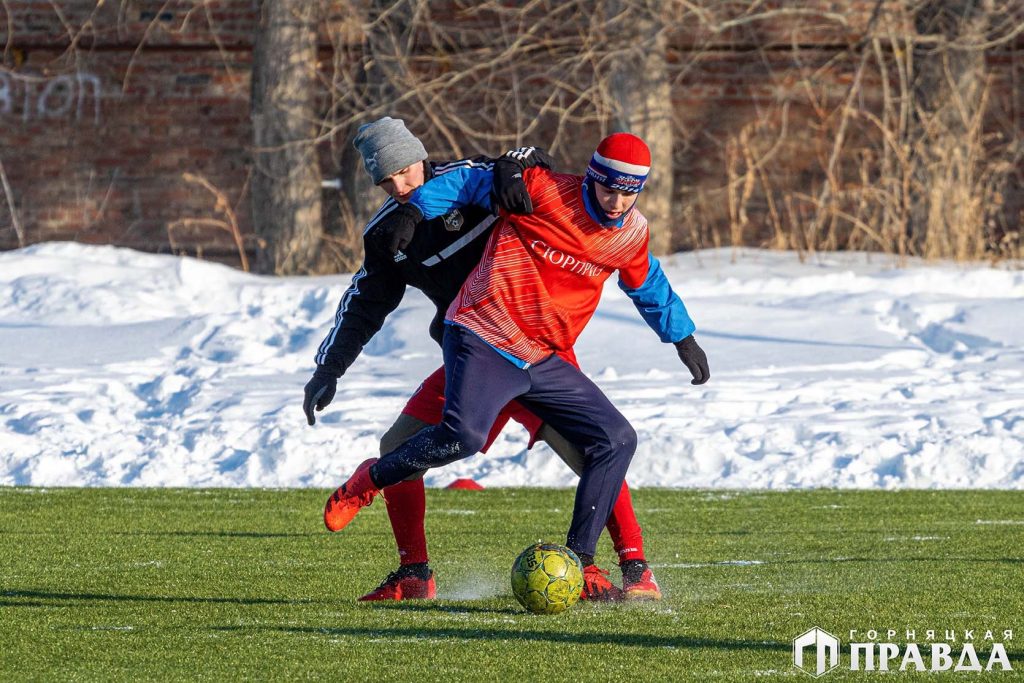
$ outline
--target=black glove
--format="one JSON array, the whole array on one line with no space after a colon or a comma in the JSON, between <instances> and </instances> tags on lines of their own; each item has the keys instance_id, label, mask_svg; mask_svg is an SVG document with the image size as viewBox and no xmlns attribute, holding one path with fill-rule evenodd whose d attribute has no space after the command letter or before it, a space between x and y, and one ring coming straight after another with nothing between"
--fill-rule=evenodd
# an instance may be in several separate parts
<instances>
[{"instance_id":1,"label":"black glove","mask_svg":"<svg viewBox=\"0 0 1024 683\"><path fill-rule=\"evenodd\" d=\"M332 372L318 368L304 387L305 398L303 404L303 409L309 425L314 425L316 421L314 413L314 406L317 411L322 411L335 397L338 377Z\"/></svg>"},{"instance_id":2,"label":"black glove","mask_svg":"<svg viewBox=\"0 0 1024 683\"><path fill-rule=\"evenodd\" d=\"M691 335L674 344L681 360L691 373L694 379L690 381L692 385L700 385L706 383L710 377L710 373L706 354L697 343L692 334Z\"/></svg>"},{"instance_id":3,"label":"black glove","mask_svg":"<svg viewBox=\"0 0 1024 683\"><path fill-rule=\"evenodd\" d=\"M497 205L508 213L517 214L529 214L533 212L532 202L522 177L522 172L527 168L538 166L552 168L552 158L540 148L528 147L507 152L494 162L494 198Z\"/></svg>"},{"instance_id":4,"label":"black glove","mask_svg":"<svg viewBox=\"0 0 1024 683\"><path fill-rule=\"evenodd\" d=\"M496 160L494 164L494 198L498 207L511 214L531 214L533 210L532 202L524 181L522 175L523 170L517 161L503 157Z\"/></svg>"},{"instance_id":5,"label":"black glove","mask_svg":"<svg viewBox=\"0 0 1024 683\"><path fill-rule=\"evenodd\" d=\"M422 212L413 204L399 204L395 209L383 217L376 232L384 247L393 255L406 248L412 241L416 227L423 218Z\"/></svg>"}]
</instances>

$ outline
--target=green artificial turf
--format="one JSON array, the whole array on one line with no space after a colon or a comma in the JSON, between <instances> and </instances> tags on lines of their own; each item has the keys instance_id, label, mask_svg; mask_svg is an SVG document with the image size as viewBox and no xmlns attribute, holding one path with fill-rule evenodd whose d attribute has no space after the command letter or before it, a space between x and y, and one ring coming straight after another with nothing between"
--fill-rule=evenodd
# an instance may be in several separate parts
<instances>
[{"instance_id":1,"label":"green artificial turf","mask_svg":"<svg viewBox=\"0 0 1024 683\"><path fill-rule=\"evenodd\" d=\"M660 603L578 604L562 616L526 615L511 596L507 572L518 551L539 539L563 541L573 503L570 490L497 489L481 492L429 491L427 525L439 600L373 604L355 602L398 563L381 500L337 535L322 528L321 511L327 490L0 489L0 680L444 680L593 681L813 679L792 667L791 640L816 625L846 640L849 630L915 629L922 639L925 630L1014 629L1015 640L1005 642L1016 672L971 674L891 674L880 680L1016 679L1024 668L1024 495L1018 492L862 491L735 492L640 489L633 500L645 532L649 559L667 596ZM849 672L847 665L820 680L878 680L882 673ZM620 581L606 536L596 558Z\"/></svg>"}]
</instances>

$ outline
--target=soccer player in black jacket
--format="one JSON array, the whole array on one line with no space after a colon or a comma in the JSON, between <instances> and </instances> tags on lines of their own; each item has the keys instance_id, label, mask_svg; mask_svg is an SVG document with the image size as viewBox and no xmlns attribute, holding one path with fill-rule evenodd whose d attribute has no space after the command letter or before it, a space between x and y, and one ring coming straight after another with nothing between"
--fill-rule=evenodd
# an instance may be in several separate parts
<instances>
[{"instance_id":1,"label":"soccer player in black jacket","mask_svg":"<svg viewBox=\"0 0 1024 683\"><path fill-rule=\"evenodd\" d=\"M310 425L315 423L315 411L323 410L334 398L337 381L401 302L407 285L421 290L437 308L429 330L436 342L441 341L445 311L480 258L497 217L473 206L418 224L410 234L387 233L381 221L430 178L467 166L494 167L496 205L512 213L529 213L533 209L520 172L534 165L550 166L547 155L532 146L507 153L496 162L483 156L442 163L428 161L425 148L400 120L386 117L361 127L354 142L373 181L390 196L364 228L364 262L338 306L333 327L316 354L317 369L305 388L304 412ZM387 487L384 498L399 551L401 566L361 600L394 600L435 597L436 586L428 561L424 528L425 492L421 477ZM662 596L643 553L642 535L633 510L628 488L624 484L608 525L622 567L624 592L607 580L605 571L584 587L584 597L592 599L657 599ZM440 423L444 392L443 366L424 381L380 443L381 455L390 452L427 425ZM560 435L514 401L504 410L492 429L488 447L510 417L521 423L531 434L530 446L538 438L545 441L578 475L582 470L583 456ZM325 524L332 530L330 498L325 509Z\"/></svg>"}]
</instances>

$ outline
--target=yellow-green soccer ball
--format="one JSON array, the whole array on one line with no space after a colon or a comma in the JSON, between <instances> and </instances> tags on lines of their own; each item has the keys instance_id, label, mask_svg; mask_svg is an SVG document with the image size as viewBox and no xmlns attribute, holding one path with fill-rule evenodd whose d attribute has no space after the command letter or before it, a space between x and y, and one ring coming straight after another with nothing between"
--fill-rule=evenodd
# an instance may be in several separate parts
<instances>
[{"instance_id":1,"label":"yellow-green soccer ball","mask_svg":"<svg viewBox=\"0 0 1024 683\"><path fill-rule=\"evenodd\" d=\"M516 559L511 570L512 591L518 601L528 611L535 614L559 614L576 603L580 596L583 585L582 565L575 553L563 546L550 543L538 543L524 550Z\"/></svg>"}]
</instances>

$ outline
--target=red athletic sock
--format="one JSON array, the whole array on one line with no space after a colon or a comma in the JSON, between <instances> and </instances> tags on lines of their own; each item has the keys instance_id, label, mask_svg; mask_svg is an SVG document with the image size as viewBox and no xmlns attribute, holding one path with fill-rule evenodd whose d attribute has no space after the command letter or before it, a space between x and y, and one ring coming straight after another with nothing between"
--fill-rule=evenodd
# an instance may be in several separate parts
<instances>
[{"instance_id":1,"label":"red athletic sock","mask_svg":"<svg viewBox=\"0 0 1024 683\"><path fill-rule=\"evenodd\" d=\"M608 530L619 558L620 563L629 560L639 560L646 561L644 553L642 531L635 514L632 503L630 491L624 480L618 498L607 523Z\"/></svg>"},{"instance_id":2,"label":"red athletic sock","mask_svg":"<svg viewBox=\"0 0 1024 683\"><path fill-rule=\"evenodd\" d=\"M424 526L425 510L425 488L422 478L411 480L407 480L385 488L383 492L390 521L400 557L400 564L404 565L428 562L427 545Z\"/></svg>"}]
</instances>

